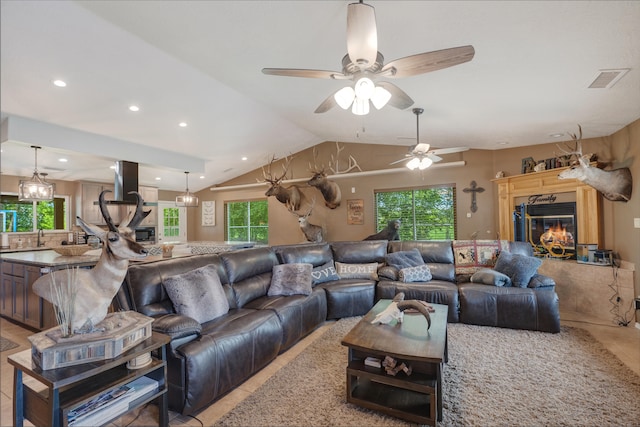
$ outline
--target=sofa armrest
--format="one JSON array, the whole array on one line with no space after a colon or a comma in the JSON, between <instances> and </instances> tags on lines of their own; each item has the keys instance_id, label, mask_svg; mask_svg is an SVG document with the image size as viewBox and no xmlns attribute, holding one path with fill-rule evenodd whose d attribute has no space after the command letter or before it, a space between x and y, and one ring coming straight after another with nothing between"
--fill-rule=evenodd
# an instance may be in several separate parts
<instances>
[{"instance_id":1,"label":"sofa armrest","mask_svg":"<svg viewBox=\"0 0 640 427\"><path fill-rule=\"evenodd\" d=\"M177 314L165 314L154 318L152 326L153 331L168 335L172 340L189 336L193 336L194 338L200 335L202 328L200 324L194 319L190 317Z\"/></svg>"},{"instance_id":2,"label":"sofa armrest","mask_svg":"<svg viewBox=\"0 0 640 427\"><path fill-rule=\"evenodd\" d=\"M543 275L539 274L535 274L530 280L528 284L529 289L530 288L553 287L556 285L556 284L553 278Z\"/></svg>"}]
</instances>

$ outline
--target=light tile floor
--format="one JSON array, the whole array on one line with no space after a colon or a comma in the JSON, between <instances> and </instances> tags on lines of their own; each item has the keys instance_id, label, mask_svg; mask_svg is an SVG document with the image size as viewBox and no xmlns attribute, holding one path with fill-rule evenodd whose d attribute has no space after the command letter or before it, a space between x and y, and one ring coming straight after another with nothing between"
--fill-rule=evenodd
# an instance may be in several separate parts
<instances>
[{"instance_id":1,"label":"light tile floor","mask_svg":"<svg viewBox=\"0 0 640 427\"><path fill-rule=\"evenodd\" d=\"M281 355L265 368L231 392L201 412L195 417L184 416L174 412L170 412L170 426L210 426L254 391L276 372L294 358L328 329L333 322L327 322L288 351ZM575 313L561 313L562 325L584 328L597 340L640 376L640 330L632 325L621 327L599 319L591 319ZM1 317L0 322L1 335L19 344L19 347L2 353L0 365L1 382L0 405L0 426L12 426L13 367L7 363L6 356L29 348L27 337L33 333ZM109 426L114 427L155 425L157 421L157 410L155 405L148 405L143 410L135 411L120 418ZM28 420L24 425L33 426Z\"/></svg>"}]
</instances>

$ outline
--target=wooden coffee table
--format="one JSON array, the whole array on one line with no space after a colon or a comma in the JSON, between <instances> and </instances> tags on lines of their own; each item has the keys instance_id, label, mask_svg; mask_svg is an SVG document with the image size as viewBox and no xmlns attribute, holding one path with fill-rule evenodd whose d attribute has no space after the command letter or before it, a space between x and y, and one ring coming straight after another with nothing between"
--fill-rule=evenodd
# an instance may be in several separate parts
<instances>
[{"instance_id":1,"label":"wooden coffee table","mask_svg":"<svg viewBox=\"0 0 640 427\"><path fill-rule=\"evenodd\" d=\"M392 300L380 300L371 310L342 340L342 345L348 346L347 387L347 401L363 407L375 410L416 423L435 426L442 418L442 373L443 365L447 360L447 319L448 309L447 305L431 304L435 309L435 313L431 313L431 328L427 331L427 322L423 315L416 313L405 313L403 323L399 324L394 320L389 325L371 324L372 320L390 304ZM412 367L411 376L402 371L393 376L386 373L384 367L378 368L365 365L364 361L368 356L383 360L385 356L389 356Z\"/></svg>"}]
</instances>

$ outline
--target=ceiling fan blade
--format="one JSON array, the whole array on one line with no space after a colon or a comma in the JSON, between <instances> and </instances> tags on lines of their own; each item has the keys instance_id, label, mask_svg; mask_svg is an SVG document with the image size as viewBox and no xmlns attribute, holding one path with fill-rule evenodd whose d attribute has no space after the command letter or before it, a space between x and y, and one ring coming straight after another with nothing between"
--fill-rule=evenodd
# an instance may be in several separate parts
<instances>
[{"instance_id":1,"label":"ceiling fan blade","mask_svg":"<svg viewBox=\"0 0 640 427\"><path fill-rule=\"evenodd\" d=\"M323 113L338 105L336 101L335 100L334 96L336 92L334 92L321 103L314 112L315 113Z\"/></svg>"},{"instance_id":2,"label":"ceiling fan blade","mask_svg":"<svg viewBox=\"0 0 640 427\"><path fill-rule=\"evenodd\" d=\"M378 74L384 74L391 78L399 78L412 76L442 69L464 63L474 58L475 51L472 45L458 47L452 48L418 54L398 59L386 64Z\"/></svg>"},{"instance_id":3,"label":"ceiling fan blade","mask_svg":"<svg viewBox=\"0 0 640 427\"><path fill-rule=\"evenodd\" d=\"M348 79L349 77L340 72L323 70L301 69L277 68L262 68L262 74L292 77L314 78L321 79Z\"/></svg>"},{"instance_id":4,"label":"ceiling fan blade","mask_svg":"<svg viewBox=\"0 0 640 427\"><path fill-rule=\"evenodd\" d=\"M363 70L370 67L376 62L377 54L377 32L375 16L375 10L372 6L362 3L352 3L348 5L347 18L347 49L349 57L352 63L357 65Z\"/></svg>"},{"instance_id":5,"label":"ceiling fan blade","mask_svg":"<svg viewBox=\"0 0 640 427\"><path fill-rule=\"evenodd\" d=\"M449 148L435 149L430 151L430 154L434 154L437 155L454 153L467 151L470 149L467 147L451 147L453 148Z\"/></svg>"},{"instance_id":6,"label":"ceiling fan blade","mask_svg":"<svg viewBox=\"0 0 640 427\"><path fill-rule=\"evenodd\" d=\"M403 159L402 159L389 163L389 165L392 165L400 163L407 160L407 158Z\"/></svg>"},{"instance_id":7,"label":"ceiling fan blade","mask_svg":"<svg viewBox=\"0 0 640 427\"><path fill-rule=\"evenodd\" d=\"M376 85L382 87L391 93L391 98L388 102L388 104L396 108L401 109L405 109L411 106L414 102L404 91L394 84L389 82L379 81L381 82L376 82Z\"/></svg>"},{"instance_id":8,"label":"ceiling fan blade","mask_svg":"<svg viewBox=\"0 0 640 427\"><path fill-rule=\"evenodd\" d=\"M434 154L432 153L434 152L429 152L431 153L427 153L427 157L431 159L434 163L442 160L442 158Z\"/></svg>"}]
</instances>

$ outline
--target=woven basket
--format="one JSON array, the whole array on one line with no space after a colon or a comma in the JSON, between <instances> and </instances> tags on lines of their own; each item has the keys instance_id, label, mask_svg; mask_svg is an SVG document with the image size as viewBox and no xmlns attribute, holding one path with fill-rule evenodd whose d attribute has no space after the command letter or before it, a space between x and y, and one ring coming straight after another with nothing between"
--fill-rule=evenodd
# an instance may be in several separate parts
<instances>
[{"instance_id":1,"label":"woven basket","mask_svg":"<svg viewBox=\"0 0 640 427\"><path fill-rule=\"evenodd\" d=\"M64 256L77 256L82 255L89 250L92 249L89 245L68 245L64 246L59 246L51 248L57 253Z\"/></svg>"}]
</instances>

